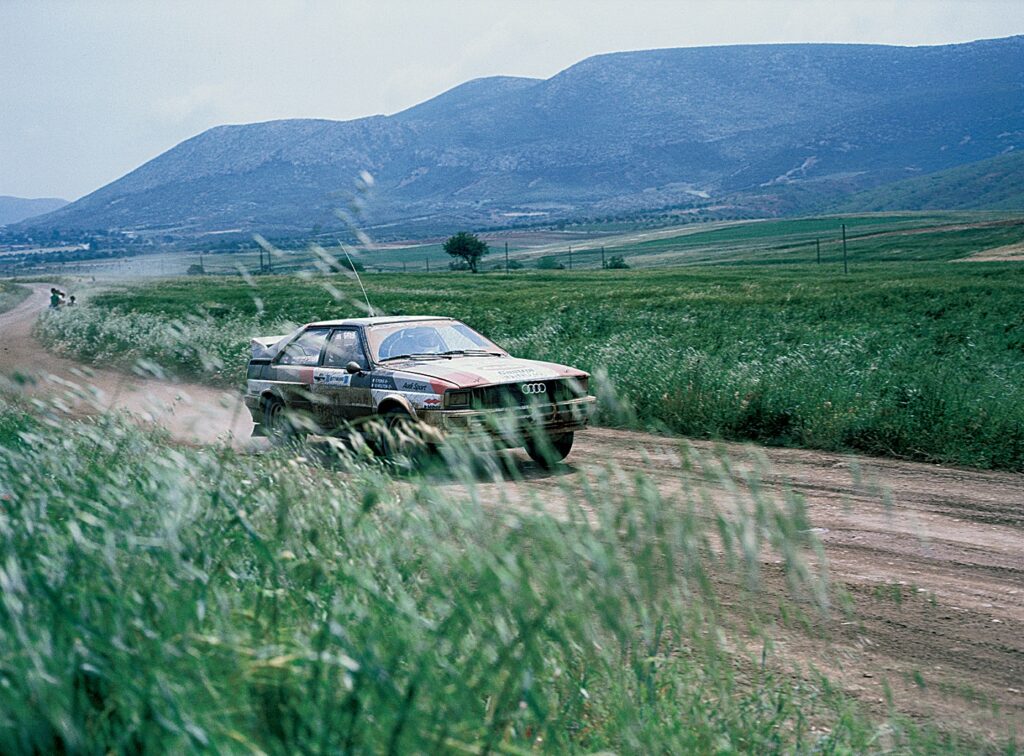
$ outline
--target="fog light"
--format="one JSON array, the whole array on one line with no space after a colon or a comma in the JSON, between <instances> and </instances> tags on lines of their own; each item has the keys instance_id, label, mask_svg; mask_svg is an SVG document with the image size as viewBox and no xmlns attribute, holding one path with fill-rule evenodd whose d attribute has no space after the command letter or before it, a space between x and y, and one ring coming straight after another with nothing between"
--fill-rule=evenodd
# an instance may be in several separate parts
<instances>
[{"instance_id":1,"label":"fog light","mask_svg":"<svg viewBox=\"0 0 1024 756\"><path fill-rule=\"evenodd\" d=\"M471 392L467 390L459 391L447 391L445 394L445 406L450 408L469 407L470 404Z\"/></svg>"}]
</instances>

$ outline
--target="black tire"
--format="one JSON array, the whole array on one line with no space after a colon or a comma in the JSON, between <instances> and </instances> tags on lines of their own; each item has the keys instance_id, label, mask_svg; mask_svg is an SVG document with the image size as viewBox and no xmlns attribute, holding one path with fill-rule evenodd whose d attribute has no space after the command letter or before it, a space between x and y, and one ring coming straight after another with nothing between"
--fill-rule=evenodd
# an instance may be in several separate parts
<instances>
[{"instance_id":1,"label":"black tire","mask_svg":"<svg viewBox=\"0 0 1024 756\"><path fill-rule=\"evenodd\" d=\"M574 438L574 432L550 435L546 439L542 438L538 440L531 438L526 441L525 448L528 454L537 464L546 469L552 467L566 458L572 449Z\"/></svg>"},{"instance_id":2,"label":"black tire","mask_svg":"<svg viewBox=\"0 0 1024 756\"><path fill-rule=\"evenodd\" d=\"M400 442L399 435L407 435L413 420L409 413L399 408L390 408L380 416L384 431L379 435L375 445L379 455L388 458L392 458L403 452L408 452L407 445Z\"/></svg>"},{"instance_id":3,"label":"black tire","mask_svg":"<svg viewBox=\"0 0 1024 756\"><path fill-rule=\"evenodd\" d=\"M264 402L263 425L266 435L273 444L281 444L296 440L301 437L287 416L287 407L281 399L276 397L271 397Z\"/></svg>"}]
</instances>

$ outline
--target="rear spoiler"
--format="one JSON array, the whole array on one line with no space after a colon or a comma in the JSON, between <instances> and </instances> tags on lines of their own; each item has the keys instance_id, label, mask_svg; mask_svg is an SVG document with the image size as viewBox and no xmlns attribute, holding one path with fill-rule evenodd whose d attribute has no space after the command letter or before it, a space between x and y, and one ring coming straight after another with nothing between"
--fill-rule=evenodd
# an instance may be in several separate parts
<instances>
[{"instance_id":1,"label":"rear spoiler","mask_svg":"<svg viewBox=\"0 0 1024 756\"><path fill-rule=\"evenodd\" d=\"M279 335L278 336L262 337L256 337L251 339L250 344L252 355L252 359L270 359L276 355L278 344L288 337Z\"/></svg>"}]
</instances>

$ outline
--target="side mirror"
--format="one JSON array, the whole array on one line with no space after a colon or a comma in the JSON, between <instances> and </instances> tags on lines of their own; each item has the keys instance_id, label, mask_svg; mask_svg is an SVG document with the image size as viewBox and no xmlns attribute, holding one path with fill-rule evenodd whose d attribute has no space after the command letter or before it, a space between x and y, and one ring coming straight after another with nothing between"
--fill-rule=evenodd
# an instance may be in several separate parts
<instances>
[{"instance_id":1,"label":"side mirror","mask_svg":"<svg viewBox=\"0 0 1024 756\"><path fill-rule=\"evenodd\" d=\"M346 371L351 374L358 374L363 372L363 368L359 364L359 363L353 360L347 363L345 367Z\"/></svg>"}]
</instances>

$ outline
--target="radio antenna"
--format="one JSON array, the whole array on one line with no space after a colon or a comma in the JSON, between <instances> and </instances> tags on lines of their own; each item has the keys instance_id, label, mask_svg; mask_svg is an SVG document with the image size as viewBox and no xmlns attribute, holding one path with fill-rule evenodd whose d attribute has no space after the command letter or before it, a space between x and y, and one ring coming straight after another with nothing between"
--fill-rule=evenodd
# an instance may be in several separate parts
<instances>
[{"instance_id":1,"label":"radio antenna","mask_svg":"<svg viewBox=\"0 0 1024 756\"><path fill-rule=\"evenodd\" d=\"M341 248L345 255L349 263L349 267L355 276L365 298L369 315L373 316L375 311L370 302L364 285L363 285L357 269L349 254L345 245L341 245Z\"/></svg>"}]
</instances>

